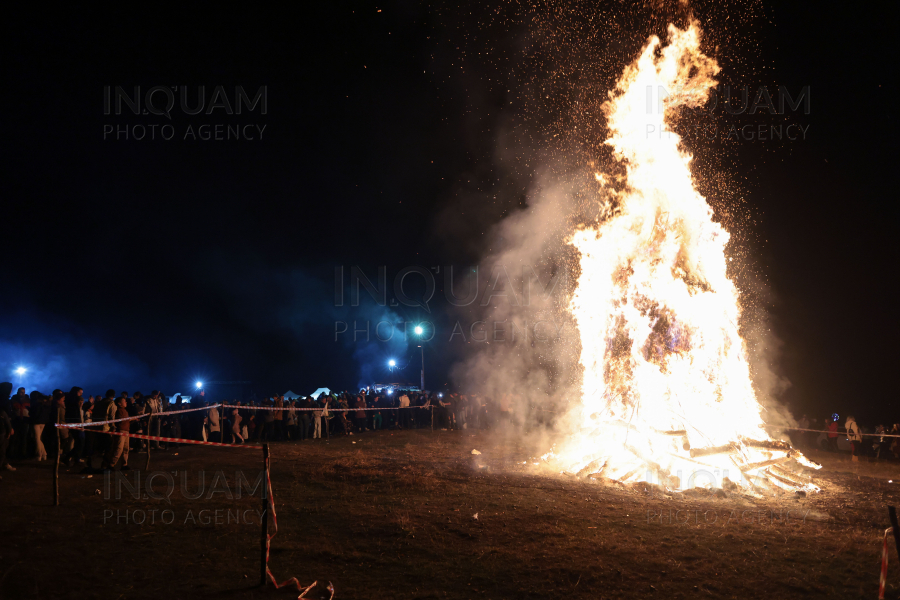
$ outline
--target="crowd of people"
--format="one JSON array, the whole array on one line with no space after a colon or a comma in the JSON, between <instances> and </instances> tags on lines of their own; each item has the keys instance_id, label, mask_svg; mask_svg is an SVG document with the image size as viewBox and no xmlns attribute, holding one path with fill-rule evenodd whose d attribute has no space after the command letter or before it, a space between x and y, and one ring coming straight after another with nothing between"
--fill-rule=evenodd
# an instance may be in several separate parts
<instances>
[{"instance_id":1,"label":"crowd of people","mask_svg":"<svg viewBox=\"0 0 900 600\"><path fill-rule=\"evenodd\" d=\"M862 456L900 460L900 424L894 424L890 429L881 423L871 430L859 425L853 415L848 415L842 427L838 415L831 415L820 421L804 414L798 421L798 428L791 436L795 446L806 448L813 448L833 452L840 452L839 443L843 438L849 442L849 450L853 461Z\"/></svg>"},{"instance_id":2,"label":"crowd of people","mask_svg":"<svg viewBox=\"0 0 900 600\"><path fill-rule=\"evenodd\" d=\"M536 426L547 422L552 410L534 409L523 415L521 398L506 393L495 401L478 394L438 393L397 390L348 392L293 398L277 395L260 400L210 402L203 391L187 400L180 396L168 397L156 390L147 395L109 389L102 395L85 395L81 387L73 387L67 392L57 389L49 395L20 388L11 398L12 384L0 382L0 469L16 471L10 460L46 460L55 450L65 465L82 464L87 472L128 467L129 453L176 446L178 442L127 437L131 433L164 438L239 444L247 442L325 440L335 436L351 436L384 429L433 429L440 430L485 429L497 426ZM57 424L87 424L82 427L53 427Z\"/></svg>"},{"instance_id":3,"label":"crowd of people","mask_svg":"<svg viewBox=\"0 0 900 600\"><path fill-rule=\"evenodd\" d=\"M484 395L393 390L332 393L293 398L276 395L260 400L210 402L203 391L188 399L179 396L169 397L155 390L147 395L109 389L105 394L85 396L83 389L75 386L67 392L58 389L47 395L20 387L11 397L12 384L0 382L0 470L16 471L9 461L46 460L55 451L65 465L83 464L86 471L127 468L129 453L178 446L178 442L127 437L130 433L171 439L198 440L231 444L328 439L335 436L351 436L384 429L435 429L439 430L484 429L500 426L532 428L550 423L554 414L562 411L551 402L538 408L509 393L492 400ZM871 432L858 425L854 417L849 415L841 427L837 414L820 421L803 415L791 437L795 446L838 452L841 438L848 440L853 461L860 456L900 459L900 423L890 429L880 424ZM79 427L53 427L65 423Z\"/></svg>"}]
</instances>

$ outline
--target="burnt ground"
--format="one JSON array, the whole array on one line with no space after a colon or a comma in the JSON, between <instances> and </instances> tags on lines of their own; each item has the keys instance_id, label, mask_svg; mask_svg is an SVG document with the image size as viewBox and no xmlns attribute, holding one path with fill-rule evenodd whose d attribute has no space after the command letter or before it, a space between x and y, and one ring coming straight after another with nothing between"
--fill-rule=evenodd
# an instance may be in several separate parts
<instances>
[{"instance_id":1,"label":"burnt ground","mask_svg":"<svg viewBox=\"0 0 900 600\"><path fill-rule=\"evenodd\" d=\"M822 493L756 500L735 494L696 492L666 495L642 486L605 485L556 474L538 475L527 452L483 432L387 431L331 440L270 445L279 530L273 542L270 564L275 577L334 583L337 600L349 598L767 598L876 598L883 530L889 526L886 505L900 502L900 464L850 463L847 456L812 454L826 466L816 477ZM123 488L117 500L115 480L60 468L60 507L52 506L52 464L25 461L15 473L3 472L0 493L0 598L290 598L297 592L259 588L259 493L237 497L237 470L253 485L262 465L260 451L192 446L152 453L152 497ZM900 563L892 546L887 598L900 596ZM188 495L204 490L202 497L190 500L182 491L181 473L187 473ZM143 468L147 455L132 453L132 469ZM126 474L146 485L148 472ZM310 597L328 597L321 585ZM174 489L166 500L168 472ZM225 475L214 486L216 471Z\"/></svg>"}]
</instances>

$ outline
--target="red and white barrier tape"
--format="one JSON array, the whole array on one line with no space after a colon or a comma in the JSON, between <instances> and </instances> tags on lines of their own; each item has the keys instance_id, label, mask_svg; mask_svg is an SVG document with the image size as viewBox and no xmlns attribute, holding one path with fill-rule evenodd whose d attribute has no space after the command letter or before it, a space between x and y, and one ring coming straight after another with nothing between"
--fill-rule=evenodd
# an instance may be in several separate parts
<instances>
[{"instance_id":1,"label":"red and white barrier tape","mask_svg":"<svg viewBox=\"0 0 900 600\"><path fill-rule=\"evenodd\" d=\"M265 457L265 467L267 486L268 504L271 514L274 531L270 534L266 531L266 574L276 589L278 589L293 584L300 593L298 600L303 598L306 594L317 585L317 580L304 589L297 578L293 577L281 583L278 582L269 568L270 545L278 530L273 490L271 482L268 456ZM330 599L334 597L334 589L333 585L330 581L328 589L331 593Z\"/></svg>"},{"instance_id":2,"label":"red and white barrier tape","mask_svg":"<svg viewBox=\"0 0 900 600\"><path fill-rule=\"evenodd\" d=\"M314 408L281 407L259 406L244 406L223 404L222 406L226 408L235 408L241 410L247 410L251 411L256 410L281 411L299 412L312 411L325 411L324 407ZM367 411L390 410L399 410L401 407L389 407L380 408L376 407L372 408L368 407L364 408L350 408L344 409L328 407L328 412L344 412ZM416 406L414 407L403 407L401 408L434 408L431 406Z\"/></svg>"},{"instance_id":3,"label":"red and white barrier tape","mask_svg":"<svg viewBox=\"0 0 900 600\"><path fill-rule=\"evenodd\" d=\"M833 432L837 436L848 436L846 430L842 432L835 432L827 430L818 430L798 428L767 426L766 425L760 427L769 427L773 429L777 429L787 431L793 431L810 432L832 434ZM900 435L884 433L862 433L857 431L856 435L864 437L895 438L900 438Z\"/></svg>"},{"instance_id":4,"label":"red and white barrier tape","mask_svg":"<svg viewBox=\"0 0 900 600\"><path fill-rule=\"evenodd\" d=\"M152 413L143 413L138 415L117 419L102 421L95 421L79 423L61 423L57 424L57 428L81 428L139 419L151 416L164 417L170 415L207 410L221 406L221 404L216 404L208 406L174 411Z\"/></svg>"},{"instance_id":5,"label":"red and white barrier tape","mask_svg":"<svg viewBox=\"0 0 900 600\"><path fill-rule=\"evenodd\" d=\"M293 577L279 584L268 566L271 541L278 531L273 489L271 482L268 456L265 461L268 502L268 506L271 513L274 530L271 534L266 532L266 574L274 586L278 589L293 584L300 593L298 600L303 598L312 589L318 584L317 580L304 589L297 578ZM152 436L113 431L101 432L124 437L201 445L221 446L259 450L262 446L256 445L229 444L187 439ZM330 599L334 597L334 585L329 581L328 589L331 593Z\"/></svg>"},{"instance_id":6,"label":"red and white barrier tape","mask_svg":"<svg viewBox=\"0 0 900 600\"><path fill-rule=\"evenodd\" d=\"M222 446L236 448L261 449L261 446L257 445L233 444L221 443L198 440L152 436L140 434L132 434L128 432L111 431L101 432L94 432L120 436L149 440L173 442L183 444L209 445L212 446Z\"/></svg>"},{"instance_id":7,"label":"red and white barrier tape","mask_svg":"<svg viewBox=\"0 0 900 600\"><path fill-rule=\"evenodd\" d=\"M884 536L882 554L881 569L879 585L879 592L878 599L883 600L886 582L888 562L888 535L892 533L892 528L887 528L884 533Z\"/></svg>"}]
</instances>

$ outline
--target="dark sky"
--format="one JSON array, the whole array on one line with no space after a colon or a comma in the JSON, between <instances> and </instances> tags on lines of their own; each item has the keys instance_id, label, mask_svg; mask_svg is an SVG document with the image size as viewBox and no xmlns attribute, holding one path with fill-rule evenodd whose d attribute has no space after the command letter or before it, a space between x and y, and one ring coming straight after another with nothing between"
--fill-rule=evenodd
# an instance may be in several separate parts
<instances>
[{"instance_id":1,"label":"dark sky","mask_svg":"<svg viewBox=\"0 0 900 600\"><path fill-rule=\"evenodd\" d=\"M525 85L534 23L570 8L598 31L582 44L600 43L631 57L649 32L636 18L605 35L604 14L629 12L628 2L460 5L403 3L306 3L295 9L184 12L69 9L10 13L6 20L6 106L4 156L0 370L28 365L27 385L66 387L184 390L195 380L252 380L256 392L352 387L362 380L419 379L416 343L351 343L346 335L335 341L335 321L428 320L446 328L452 319L441 301L430 307L335 307L334 267L359 265L372 277L385 264L390 280L405 266L474 265L483 257L488 229L515 208L528 186L529 175L494 167L502 128L519 118L516 84ZM897 127L890 100L897 92L888 13L877 5L780 2L734 4L732 18L749 9L754 17L729 30L725 10L697 4L697 13L718 44L724 79L811 92L811 112L794 119L809 129L805 139L790 143L745 142L714 150L742 190L745 217L740 234L754 257L754 270L771 291L764 304L782 348L776 369L792 384L783 397L797 412L855 411L862 419L900 420L896 390L890 384L897 360L895 303L897 195L893 181ZM216 86L223 86L233 104L235 85L252 94L266 85L267 113L187 115L176 105L171 119L157 115L104 115L104 85L125 87L188 86L191 104L205 85L207 105ZM430 388L449 382L450 366L472 348L452 347L439 336L425 348ZM262 140L184 140L187 126L265 125ZM173 126L173 140L104 139L104 127ZM402 371L388 373L387 359L396 358Z\"/></svg>"}]
</instances>

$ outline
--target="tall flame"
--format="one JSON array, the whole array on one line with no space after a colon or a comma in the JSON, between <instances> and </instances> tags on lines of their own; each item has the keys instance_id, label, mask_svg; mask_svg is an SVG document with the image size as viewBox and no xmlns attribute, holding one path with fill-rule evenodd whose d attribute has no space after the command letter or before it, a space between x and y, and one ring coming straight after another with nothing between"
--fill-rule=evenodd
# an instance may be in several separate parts
<instances>
[{"instance_id":1,"label":"tall flame","mask_svg":"<svg viewBox=\"0 0 900 600\"><path fill-rule=\"evenodd\" d=\"M692 156L680 147L680 138L669 125L678 107L703 105L719 68L714 60L700 53L700 30L693 24L683 31L670 24L667 46L654 36L634 63L628 66L604 107L611 132L610 143L617 159L625 163L627 180L615 189L606 185L608 177L599 173L596 178L610 198L605 218L592 228L578 229L569 241L580 253L580 276L570 307L580 332L584 376L578 429L558 455L572 471L626 481L641 479L651 470L669 481L674 476L707 471L703 484L720 485L724 478L746 487L808 487L780 465L792 459L815 467L786 443L772 440L761 426L765 425L752 383L746 347L739 333L740 304L738 291L728 276L726 251L729 235L713 218L713 211L694 186L689 167ZM666 93L660 108L652 102L663 89Z\"/></svg>"}]
</instances>

